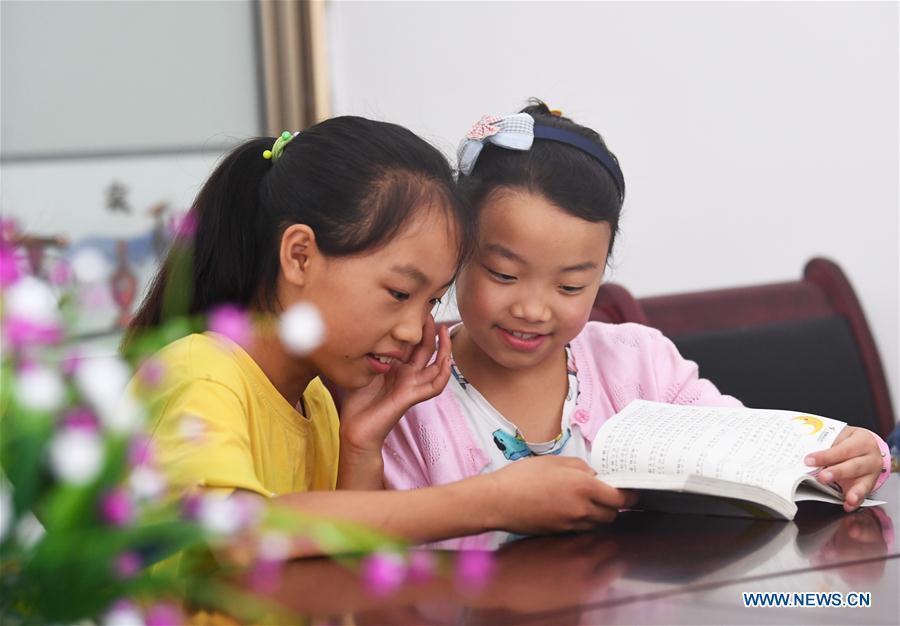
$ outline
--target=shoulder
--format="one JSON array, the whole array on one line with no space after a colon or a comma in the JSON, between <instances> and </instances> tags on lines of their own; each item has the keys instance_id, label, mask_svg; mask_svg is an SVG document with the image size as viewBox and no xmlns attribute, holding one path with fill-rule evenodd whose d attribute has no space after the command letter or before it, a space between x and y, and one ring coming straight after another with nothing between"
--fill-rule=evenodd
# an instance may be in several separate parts
<instances>
[{"instance_id":1,"label":"shoulder","mask_svg":"<svg viewBox=\"0 0 900 626\"><path fill-rule=\"evenodd\" d=\"M246 377L240 362L240 356L233 347L205 334L192 334L168 344L152 357L162 366L164 379L169 385L178 385L192 380L196 380L222 384L233 389L239 389Z\"/></svg>"}]
</instances>

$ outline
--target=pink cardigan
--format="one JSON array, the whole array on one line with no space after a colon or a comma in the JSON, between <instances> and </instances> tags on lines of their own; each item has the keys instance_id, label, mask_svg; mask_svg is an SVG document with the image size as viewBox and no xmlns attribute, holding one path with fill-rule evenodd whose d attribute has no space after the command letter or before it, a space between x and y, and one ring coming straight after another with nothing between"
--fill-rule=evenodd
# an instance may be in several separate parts
<instances>
[{"instance_id":1,"label":"pink cardigan","mask_svg":"<svg viewBox=\"0 0 900 626\"><path fill-rule=\"evenodd\" d=\"M585 437L591 442L603 423L636 398L675 404L694 404L704 406L741 406L741 402L733 397L721 394L711 382L698 376L698 365L681 356L674 344L656 329L632 323L614 325L590 321L570 345L577 370L579 393L573 418L580 426ZM383 451L386 486L396 489L407 489L447 483L478 475L488 462L487 456L475 442L458 403L448 389L439 395L410 409L386 439ZM874 434L883 452L888 452L887 444ZM883 473L876 484L876 489L886 480L888 473ZM889 472L890 457L887 453L884 461Z\"/></svg>"}]
</instances>

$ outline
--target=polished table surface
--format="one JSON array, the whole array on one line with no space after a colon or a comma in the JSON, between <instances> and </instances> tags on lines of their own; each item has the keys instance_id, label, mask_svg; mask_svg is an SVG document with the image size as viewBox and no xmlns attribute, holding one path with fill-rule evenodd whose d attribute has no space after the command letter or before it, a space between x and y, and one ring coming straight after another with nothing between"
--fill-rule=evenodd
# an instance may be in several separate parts
<instances>
[{"instance_id":1,"label":"polished table surface","mask_svg":"<svg viewBox=\"0 0 900 626\"><path fill-rule=\"evenodd\" d=\"M900 529L900 475L893 474L875 497L887 501L879 510L865 509L847 515L837 506L803 502L795 520L789 522L634 512L622 513L615 523L590 533L511 539L499 534L479 539L500 545L493 554L493 576L479 589L463 588L450 573L408 583L380 598L362 581L357 564L320 558L293 560L282 572L280 584L269 592L272 598L319 623L371 625L381 624L900 624L900 557L895 529ZM870 592L871 606L851 608L803 607L744 607L741 592L841 592ZM460 554L445 542L430 552L449 573ZM472 538L456 546L474 546Z\"/></svg>"}]
</instances>

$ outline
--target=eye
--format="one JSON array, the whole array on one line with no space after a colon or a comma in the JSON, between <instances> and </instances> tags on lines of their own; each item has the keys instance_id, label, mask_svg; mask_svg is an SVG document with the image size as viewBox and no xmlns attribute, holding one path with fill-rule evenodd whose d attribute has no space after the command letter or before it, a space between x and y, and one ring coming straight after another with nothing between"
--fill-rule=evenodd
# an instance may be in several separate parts
<instances>
[{"instance_id":1,"label":"eye","mask_svg":"<svg viewBox=\"0 0 900 626\"><path fill-rule=\"evenodd\" d=\"M564 293L571 294L576 294L581 292L584 288L583 286L561 285L560 288Z\"/></svg>"},{"instance_id":2,"label":"eye","mask_svg":"<svg viewBox=\"0 0 900 626\"><path fill-rule=\"evenodd\" d=\"M404 302L410 298L409 294L401 291L393 290L395 289L386 289L392 297L399 302Z\"/></svg>"},{"instance_id":3,"label":"eye","mask_svg":"<svg viewBox=\"0 0 900 626\"><path fill-rule=\"evenodd\" d=\"M443 298L439 297L435 297L437 298L433 298L427 302L433 307L441 303Z\"/></svg>"},{"instance_id":4,"label":"eye","mask_svg":"<svg viewBox=\"0 0 900 626\"><path fill-rule=\"evenodd\" d=\"M514 282L518 279L514 276L497 272L486 266L484 266L491 276L500 282L506 284Z\"/></svg>"}]
</instances>

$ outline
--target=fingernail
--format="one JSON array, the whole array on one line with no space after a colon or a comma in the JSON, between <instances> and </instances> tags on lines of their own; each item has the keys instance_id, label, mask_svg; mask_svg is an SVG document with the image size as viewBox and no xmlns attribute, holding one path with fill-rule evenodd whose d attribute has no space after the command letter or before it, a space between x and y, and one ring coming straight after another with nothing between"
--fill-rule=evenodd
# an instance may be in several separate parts
<instances>
[{"instance_id":1,"label":"fingernail","mask_svg":"<svg viewBox=\"0 0 900 626\"><path fill-rule=\"evenodd\" d=\"M833 480L833 474L830 472L826 471L821 474L821 475L824 480L829 482Z\"/></svg>"},{"instance_id":2,"label":"fingernail","mask_svg":"<svg viewBox=\"0 0 900 626\"><path fill-rule=\"evenodd\" d=\"M815 460L813 456L807 456L804 460L805 464L809 466L813 466L817 464L816 463Z\"/></svg>"}]
</instances>

